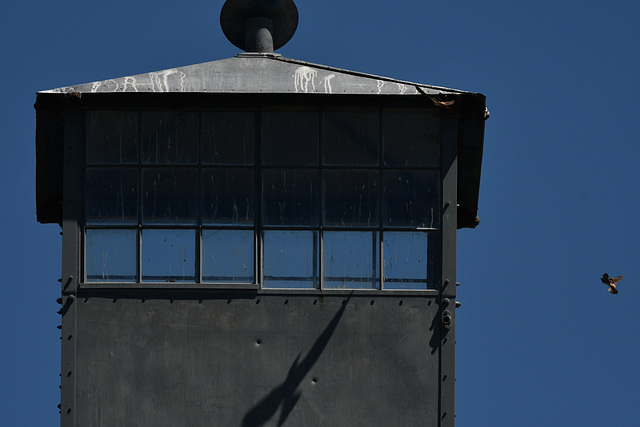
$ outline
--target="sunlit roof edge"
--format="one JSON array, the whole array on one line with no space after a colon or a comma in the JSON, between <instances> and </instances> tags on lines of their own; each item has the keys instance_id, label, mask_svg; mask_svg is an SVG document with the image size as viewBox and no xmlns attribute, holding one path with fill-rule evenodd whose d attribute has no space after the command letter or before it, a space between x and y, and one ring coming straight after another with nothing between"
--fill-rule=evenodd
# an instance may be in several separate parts
<instances>
[{"instance_id":1,"label":"sunlit roof edge","mask_svg":"<svg viewBox=\"0 0 640 427\"><path fill-rule=\"evenodd\" d=\"M411 82L307 62L284 57L278 54L241 53L235 57L193 65L134 75L41 91L37 93L114 93L119 92L168 93L294 93L339 94L407 95L430 94L470 94L471 92Z\"/></svg>"}]
</instances>

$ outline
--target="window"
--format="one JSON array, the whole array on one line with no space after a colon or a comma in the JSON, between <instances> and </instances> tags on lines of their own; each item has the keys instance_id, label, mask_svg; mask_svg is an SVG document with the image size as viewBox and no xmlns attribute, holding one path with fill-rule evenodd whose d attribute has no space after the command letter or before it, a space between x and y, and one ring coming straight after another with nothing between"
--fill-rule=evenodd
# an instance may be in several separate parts
<instances>
[{"instance_id":1,"label":"window","mask_svg":"<svg viewBox=\"0 0 640 427\"><path fill-rule=\"evenodd\" d=\"M155 283L164 282L211 284L226 286L257 285L266 289L428 289L433 268L432 251L440 229L440 118L432 109L291 107L216 111L131 111L91 110L86 113L86 147L84 228L85 278L87 282Z\"/></svg>"}]
</instances>

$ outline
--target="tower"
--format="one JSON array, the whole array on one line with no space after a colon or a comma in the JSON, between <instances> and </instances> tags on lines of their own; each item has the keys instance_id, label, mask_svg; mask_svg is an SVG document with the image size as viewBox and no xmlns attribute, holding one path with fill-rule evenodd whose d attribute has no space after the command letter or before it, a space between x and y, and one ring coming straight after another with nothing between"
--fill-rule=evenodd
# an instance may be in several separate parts
<instances>
[{"instance_id":1,"label":"tower","mask_svg":"<svg viewBox=\"0 0 640 427\"><path fill-rule=\"evenodd\" d=\"M455 357L455 288L456 228L475 227L486 108L484 95L370 75L291 59L274 52L292 37L299 21L294 1L228 0L223 7L220 21L226 37L243 52L233 58L39 92L37 96L37 205L39 222L59 222L63 228L62 329L62 426L135 425L453 425Z\"/></svg>"}]
</instances>

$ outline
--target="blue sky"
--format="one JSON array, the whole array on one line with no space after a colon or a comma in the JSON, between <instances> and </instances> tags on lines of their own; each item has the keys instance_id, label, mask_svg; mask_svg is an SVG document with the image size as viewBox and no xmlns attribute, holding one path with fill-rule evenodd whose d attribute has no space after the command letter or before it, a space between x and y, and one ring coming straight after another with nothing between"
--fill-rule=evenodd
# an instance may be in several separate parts
<instances>
[{"instance_id":1,"label":"blue sky","mask_svg":"<svg viewBox=\"0 0 640 427\"><path fill-rule=\"evenodd\" d=\"M457 313L456 418L458 426L624 426L637 424L637 405L640 400L639 337L640 315L635 304L640 299L639 246L640 229L638 99L640 3L615 0L606 2L563 0L529 2L460 0L455 2L413 1L297 0L300 19L297 35L278 52L291 58L427 84L485 93L491 116L486 125L479 212L482 222L476 230L458 231L458 293L462 306ZM46 426L58 424L60 349L58 305L62 242L56 225L39 225L35 219L35 91L233 57L239 51L224 38L218 22L222 1L125 1L97 2L28 0L8 3L0 17L2 81L0 140L5 153L1 159L4 241L1 247L5 307L0 313L2 332L0 407L4 426ZM624 276L618 295L610 295L599 279L605 273Z\"/></svg>"}]
</instances>

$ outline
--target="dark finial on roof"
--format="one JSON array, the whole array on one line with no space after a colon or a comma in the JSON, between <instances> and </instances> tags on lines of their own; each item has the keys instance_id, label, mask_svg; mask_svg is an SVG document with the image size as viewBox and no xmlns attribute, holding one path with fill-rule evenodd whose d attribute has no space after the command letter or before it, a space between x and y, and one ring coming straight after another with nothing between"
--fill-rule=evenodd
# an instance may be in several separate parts
<instances>
[{"instance_id":1,"label":"dark finial on roof","mask_svg":"<svg viewBox=\"0 0 640 427\"><path fill-rule=\"evenodd\" d=\"M278 49L287 43L295 33L298 23L298 12L293 0L227 0L222 8L220 19L222 29L226 37L237 47L248 52L268 53Z\"/></svg>"}]
</instances>

